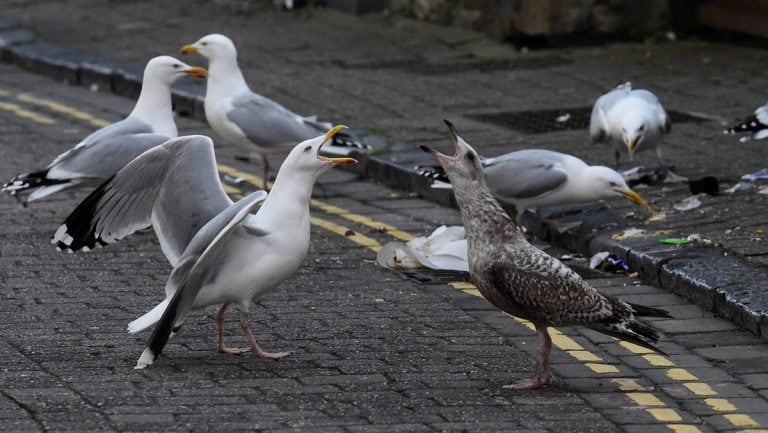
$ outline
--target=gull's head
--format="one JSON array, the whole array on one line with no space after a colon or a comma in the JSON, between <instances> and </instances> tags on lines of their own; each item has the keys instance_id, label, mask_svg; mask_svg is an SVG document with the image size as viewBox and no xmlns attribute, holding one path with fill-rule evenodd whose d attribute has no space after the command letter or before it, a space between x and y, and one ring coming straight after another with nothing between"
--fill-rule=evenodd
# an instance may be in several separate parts
<instances>
[{"instance_id":1,"label":"gull's head","mask_svg":"<svg viewBox=\"0 0 768 433\"><path fill-rule=\"evenodd\" d=\"M641 112L633 111L628 113L622 118L621 127L622 140L626 146L630 157L634 154L641 143L644 139L647 132L648 126L644 115Z\"/></svg>"},{"instance_id":2,"label":"gull's head","mask_svg":"<svg viewBox=\"0 0 768 433\"><path fill-rule=\"evenodd\" d=\"M201 38L196 42L184 46L180 49L180 53L184 55L188 54L197 53L205 57L210 61L214 61L220 58L225 58L229 57L235 59L237 58L237 51L232 40L226 36L219 34L210 34Z\"/></svg>"},{"instance_id":3,"label":"gull's head","mask_svg":"<svg viewBox=\"0 0 768 433\"><path fill-rule=\"evenodd\" d=\"M207 77L207 69L200 67L187 65L179 60L169 56L158 56L150 60L145 67L144 76L144 80L154 80L170 85L183 76L188 76L203 79Z\"/></svg>"},{"instance_id":4,"label":"gull's head","mask_svg":"<svg viewBox=\"0 0 768 433\"><path fill-rule=\"evenodd\" d=\"M612 169L602 166L590 166L585 173L584 180L597 198L607 198L620 196L643 208L652 213L653 209L651 205L636 192L629 188L621 174Z\"/></svg>"},{"instance_id":5,"label":"gull's head","mask_svg":"<svg viewBox=\"0 0 768 433\"><path fill-rule=\"evenodd\" d=\"M350 164L357 163L356 159L345 157L328 157L321 154L323 145L328 142L341 130L348 128L343 125L338 125L333 127L324 134L300 143L293 148L282 165L281 170L285 167L290 167L293 169L313 173L318 176L326 171L333 166L339 164Z\"/></svg>"},{"instance_id":6,"label":"gull's head","mask_svg":"<svg viewBox=\"0 0 768 433\"><path fill-rule=\"evenodd\" d=\"M436 150L426 146L419 146L422 150L433 155L445 170L454 188L460 187L461 185L482 180L483 176L482 163L481 158L471 146L459 136L453 124L449 120L444 120L451 133L454 146L454 154L450 156L443 154Z\"/></svg>"}]
</instances>

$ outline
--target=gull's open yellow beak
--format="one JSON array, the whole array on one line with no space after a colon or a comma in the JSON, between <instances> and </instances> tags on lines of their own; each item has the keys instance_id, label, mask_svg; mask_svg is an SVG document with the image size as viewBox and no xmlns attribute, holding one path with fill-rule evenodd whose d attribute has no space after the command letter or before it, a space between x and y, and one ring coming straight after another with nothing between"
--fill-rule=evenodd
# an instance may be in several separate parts
<instances>
[{"instance_id":1,"label":"gull's open yellow beak","mask_svg":"<svg viewBox=\"0 0 768 433\"><path fill-rule=\"evenodd\" d=\"M186 75L192 77L201 79L205 79L208 75L208 73L206 69L201 67L194 66L187 69L189 70L184 71Z\"/></svg>"},{"instance_id":2,"label":"gull's open yellow beak","mask_svg":"<svg viewBox=\"0 0 768 433\"><path fill-rule=\"evenodd\" d=\"M630 189L630 190L624 192L620 192L621 195L632 202L644 208L649 212L654 213L654 210L650 203L643 199L639 194L634 191Z\"/></svg>"},{"instance_id":3,"label":"gull's open yellow beak","mask_svg":"<svg viewBox=\"0 0 768 433\"><path fill-rule=\"evenodd\" d=\"M351 164L359 162L355 158L342 157L336 158L326 157L319 154L320 150L324 144L331 140L340 130L348 128L344 125L336 125L331 128L325 135L322 144L318 148L318 159L336 164Z\"/></svg>"},{"instance_id":4,"label":"gull's open yellow beak","mask_svg":"<svg viewBox=\"0 0 768 433\"><path fill-rule=\"evenodd\" d=\"M184 55L189 54L197 53L197 49L193 44L189 44L184 46L180 49L180 54Z\"/></svg>"}]
</instances>

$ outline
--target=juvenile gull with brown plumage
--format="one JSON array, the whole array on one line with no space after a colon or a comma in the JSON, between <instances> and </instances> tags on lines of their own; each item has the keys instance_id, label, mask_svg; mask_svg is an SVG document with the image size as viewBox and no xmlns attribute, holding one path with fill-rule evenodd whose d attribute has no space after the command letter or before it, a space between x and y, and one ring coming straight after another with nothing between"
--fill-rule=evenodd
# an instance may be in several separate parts
<instances>
[{"instance_id":1,"label":"juvenile gull with brown plumage","mask_svg":"<svg viewBox=\"0 0 768 433\"><path fill-rule=\"evenodd\" d=\"M550 379L549 358L552 343L546 327L580 325L659 352L652 344L659 340L655 330L635 320L635 316L670 317L666 311L629 303L610 296L603 295L586 283L579 275L556 259L529 244L518 227L493 197L485 181L480 159L472 147L459 137L452 123L445 121L451 130L456 151L452 157L422 145L422 150L433 154L444 168L451 182L462 216L468 242L470 276L484 298L506 313L529 320L535 325L540 341L537 363L533 377L507 386L514 389L533 389L547 384Z\"/></svg>"}]
</instances>

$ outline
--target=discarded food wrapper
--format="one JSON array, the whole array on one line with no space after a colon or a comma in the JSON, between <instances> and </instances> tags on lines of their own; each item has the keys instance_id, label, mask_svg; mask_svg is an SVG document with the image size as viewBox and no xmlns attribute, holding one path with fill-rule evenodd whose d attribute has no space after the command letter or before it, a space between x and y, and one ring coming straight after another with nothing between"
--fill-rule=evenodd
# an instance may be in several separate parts
<instances>
[{"instance_id":1,"label":"discarded food wrapper","mask_svg":"<svg viewBox=\"0 0 768 433\"><path fill-rule=\"evenodd\" d=\"M739 182L737 183L731 187L725 190L725 192L730 194L734 193L738 191L746 191L751 189L754 187L750 184L745 182Z\"/></svg>"},{"instance_id":2,"label":"discarded food wrapper","mask_svg":"<svg viewBox=\"0 0 768 433\"><path fill-rule=\"evenodd\" d=\"M718 179L712 176L706 176L699 179L693 180L689 180L688 183L690 192L695 195L700 193L704 193L712 195L715 195L719 193L719 183Z\"/></svg>"},{"instance_id":3,"label":"discarded food wrapper","mask_svg":"<svg viewBox=\"0 0 768 433\"><path fill-rule=\"evenodd\" d=\"M698 197L694 195L687 198L673 205L673 208L679 211L687 211L695 209L701 206L702 203Z\"/></svg>"},{"instance_id":4,"label":"discarded food wrapper","mask_svg":"<svg viewBox=\"0 0 768 433\"><path fill-rule=\"evenodd\" d=\"M692 240L686 237L687 238L665 238L659 239L660 244L675 245L684 245L693 242Z\"/></svg>"},{"instance_id":5,"label":"discarded food wrapper","mask_svg":"<svg viewBox=\"0 0 768 433\"><path fill-rule=\"evenodd\" d=\"M418 237L406 243L396 242L391 242L383 246L377 255L377 262L381 265L388 268L412 268L425 267L433 269L468 271L467 243L464 228L460 226L439 226L429 237Z\"/></svg>"},{"instance_id":6,"label":"discarded food wrapper","mask_svg":"<svg viewBox=\"0 0 768 433\"><path fill-rule=\"evenodd\" d=\"M571 115L570 113L566 113L566 114L559 116L556 119L556 121L560 123L564 123L568 121L571 117Z\"/></svg>"},{"instance_id":7,"label":"discarded food wrapper","mask_svg":"<svg viewBox=\"0 0 768 433\"><path fill-rule=\"evenodd\" d=\"M606 251L597 253L590 258L589 268L598 269L606 272L617 273L629 273L629 265L617 256Z\"/></svg>"},{"instance_id":8,"label":"discarded food wrapper","mask_svg":"<svg viewBox=\"0 0 768 433\"><path fill-rule=\"evenodd\" d=\"M746 174L741 177L742 180L749 181L764 180L768 180L768 168L764 168L754 173L752 173Z\"/></svg>"},{"instance_id":9,"label":"discarded food wrapper","mask_svg":"<svg viewBox=\"0 0 768 433\"><path fill-rule=\"evenodd\" d=\"M645 229L633 228L628 228L619 233L612 235L612 240L621 240L629 238L636 237L643 235L646 231Z\"/></svg>"}]
</instances>

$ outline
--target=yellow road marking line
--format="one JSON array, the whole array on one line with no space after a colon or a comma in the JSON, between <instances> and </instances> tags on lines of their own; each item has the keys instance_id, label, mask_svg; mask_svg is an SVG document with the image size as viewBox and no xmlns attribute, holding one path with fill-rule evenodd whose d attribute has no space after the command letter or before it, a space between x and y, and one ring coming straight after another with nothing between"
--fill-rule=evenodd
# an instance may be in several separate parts
<instances>
[{"instance_id":1,"label":"yellow road marking line","mask_svg":"<svg viewBox=\"0 0 768 433\"><path fill-rule=\"evenodd\" d=\"M27 110L23 108L17 104L8 102L0 102L0 109L10 112L14 114L19 117L41 124L52 125L57 123L56 119Z\"/></svg>"},{"instance_id":2,"label":"yellow road marking line","mask_svg":"<svg viewBox=\"0 0 768 433\"><path fill-rule=\"evenodd\" d=\"M645 392L630 392L625 395L637 403L642 406L666 406L666 404L651 393Z\"/></svg>"},{"instance_id":3,"label":"yellow road marking line","mask_svg":"<svg viewBox=\"0 0 768 433\"><path fill-rule=\"evenodd\" d=\"M667 427L671 429L674 433L701 433L701 430L697 427L692 425L680 424L667 424Z\"/></svg>"},{"instance_id":4,"label":"yellow road marking line","mask_svg":"<svg viewBox=\"0 0 768 433\"><path fill-rule=\"evenodd\" d=\"M641 357L646 360L650 364L656 366L673 366L675 365L672 361L667 358L657 354L648 354Z\"/></svg>"},{"instance_id":5,"label":"yellow road marking line","mask_svg":"<svg viewBox=\"0 0 768 433\"><path fill-rule=\"evenodd\" d=\"M720 398L708 398L703 401L708 405L708 406L717 411L722 412L732 412L738 409L731 403L728 400Z\"/></svg>"},{"instance_id":6,"label":"yellow road marking line","mask_svg":"<svg viewBox=\"0 0 768 433\"><path fill-rule=\"evenodd\" d=\"M747 415L741 414L727 414L722 416L729 421L733 426L745 428L746 427L760 427L759 424Z\"/></svg>"},{"instance_id":7,"label":"yellow road marking line","mask_svg":"<svg viewBox=\"0 0 768 433\"><path fill-rule=\"evenodd\" d=\"M111 124L111 122L97 118L88 113L58 102L44 98L38 97L26 93L24 94L17 94L17 99L27 103L45 107L51 110L89 123L94 126L101 128Z\"/></svg>"},{"instance_id":8,"label":"yellow road marking line","mask_svg":"<svg viewBox=\"0 0 768 433\"><path fill-rule=\"evenodd\" d=\"M717 392L715 391L707 384L699 382L689 382L682 384L696 395L701 396L708 396L717 395Z\"/></svg>"},{"instance_id":9,"label":"yellow road marking line","mask_svg":"<svg viewBox=\"0 0 768 433\"><path fill-rule=\"evenodd\" d=\"M376 229L381 229L391 236L404 241L412 240L414 236L393 226L313 199L311 205L327 213L333 214L362 225ZM314 224L332 231L374 251L378 251L381 246L376 240L356 233L349 235L350 229L323 219L313 217L310 221ZM89 114L57 102L25 96L23 100L20 94L19 99L44 106L79 119L89 121L96 126L103 126L109 124L107 121L93 117ZM555 328L551 328L554 335L558 336L559 343L572 348L564 350L579 361L601 359L596 355L583 349L573 349L581 346L570 338L559 333ZM647 361L660 366L675 365L672 361L657 355L653 351L628 342L622 341L618 343L634 354L653 355L644 357ZM243 177L254 185L263 185L260 178L224 165L219 165L219 171L230 175ZM732 425L739 427L758 427L757 423L748 416L741 414L724 415ZM646 409L659 421L676 421L681 419L674 409ZM667 376L674 380L680 381L697 380L695 376L680 367L667 371ZM643 390L633 379L618 378L612 380L623 391ZM695 426L683 424L666 424L670 429L677 433L697 433L701 431ZM482 296L472 283L457 282L449 284L455 288L475 296ZM611 365L588 362L584 364L596 371L611 373L617 373L619 369ZM706 399L712 407L729 408L736 408L725 399ZM17 104L9 104L22 112L37 118L45 118L54 124L55 120L22 109ZM530 322L511 316L517 321L531 329L535 328ZM768 433L768 430L749 430L750 433ZM9 96L8 92L0 89L0 96ZM705 392L706 388L693 386L701 392ZM700 384L706 386L716 395L715 391L705 384Z\"/></svg>"},{"instance_id":10,"label":"yellow road marking line","mask_svg":"<svg viewBox=\"0 0 768 433\"><path fill-rule=\"evenodd\" d=\"M698 377L697 377L686 370L682 368L674 368L667 370L666 374L670 379L681 382L688 381L699 381Z\"/></svg>"},{"instance_id":11,"label":"yellow road marking line","mask_svg":"<svg viewBox=\"0 0 768 433\"><path fill-rule=\"evenodd\" d=\"M348 228L329 221L314 217L310 217L310 223L340 235L367 248L376 252L380 251L381 246L377 241L369 237L359 234Z\"/></svg>"}]
</instances>

